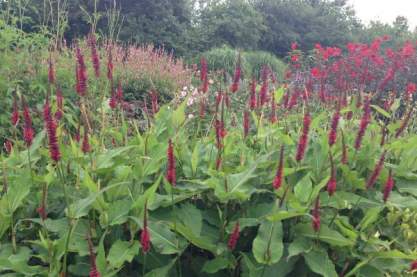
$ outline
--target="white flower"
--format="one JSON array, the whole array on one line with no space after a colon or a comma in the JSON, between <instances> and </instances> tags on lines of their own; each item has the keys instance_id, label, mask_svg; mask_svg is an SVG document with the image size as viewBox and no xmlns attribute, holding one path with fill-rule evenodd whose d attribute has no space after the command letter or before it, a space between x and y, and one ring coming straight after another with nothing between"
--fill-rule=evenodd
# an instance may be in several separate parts
<instances>
[{"instance_id":1,"label":"white flower","mask_svg":"<svg viewBox=\"0 0 417 277\"><path fill-rule=\"evenodd\" d=\"M188 98L187 102L187 106L191 106L194 102L194 98L190 97L191 98Z\"/></svg>"},{"instance_id":2,"label":"white flower","mask_svg":"<svg viewBox=\"0 0 417 277\"><path fill-rule=\"evenodd\" d=\"M199 93L198 94L198 89L194 89L193 93L192 91L192 96L195 97L197 97Z\"/></svg>"},{"instance_id":3,"label":"white flower","mask_svg":"<svg viewBox=\"0 0 417 277\"><path fill-rule=\"evenodd\" d=\"M181 90L180 96L183 98L187 96L187 92L188 91L184 90L182 92Z\"/></svg>"},{"instance_id":4,"label":"white flower","mask_svg":"<svg viewBox=\"0 0 417 277\"><path fill-rule=\"evenodd\" d=\"M194 115L193 114L189 114L188 117L190 119L194 118Z\"/></svg>"},{"instance_id":5,"label":"white flower","mask_svg":"<svg viewBox=\"0 0 417 277\"><path fill-rule=\"evenodd\" d=\"M184 86L183 89L183 91L187 91L188 90L187 86Z\"/></svg>"}]
</instances>

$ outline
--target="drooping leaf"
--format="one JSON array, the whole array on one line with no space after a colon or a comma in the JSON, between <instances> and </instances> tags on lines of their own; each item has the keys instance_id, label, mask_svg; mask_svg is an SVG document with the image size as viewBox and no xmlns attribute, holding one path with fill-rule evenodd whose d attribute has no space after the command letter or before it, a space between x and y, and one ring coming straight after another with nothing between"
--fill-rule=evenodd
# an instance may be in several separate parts
<instances>
[{"instance_id":1,"label":"drooping leaf","mask_svg":"<svg viewBox=\"0 0 417 277\"><path fill-rule=\"evenodd\" d=\"M281 222L272 222L266 221L261 224L259 228L258 233L256 237L253 242L252 251L255 258L258 263L271 265L279 261L282 256L283 252L283 247L282 238L283 234Z\"/></svg>"}]
</instances>

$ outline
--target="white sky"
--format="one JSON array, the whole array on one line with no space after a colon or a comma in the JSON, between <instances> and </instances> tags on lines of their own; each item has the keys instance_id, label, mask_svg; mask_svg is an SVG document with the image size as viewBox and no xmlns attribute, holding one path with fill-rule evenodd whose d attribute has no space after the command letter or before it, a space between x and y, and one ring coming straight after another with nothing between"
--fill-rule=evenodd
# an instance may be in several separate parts
<instances>
[{"instance_id":1,"label":"white sky","mask_svg":"<svg viewBox=\"0 0 417 277\"><path fill-rule=\"evenodd\" d=\"M396 16L400 15L404 16L408 18L411 29L414 29L417 25L417 0L349 0L349 3L355 8L357 16L365 23L368 23L372 20L379 20L385 23L391 23L395 20Z\"/></svg>"}]
</instances>

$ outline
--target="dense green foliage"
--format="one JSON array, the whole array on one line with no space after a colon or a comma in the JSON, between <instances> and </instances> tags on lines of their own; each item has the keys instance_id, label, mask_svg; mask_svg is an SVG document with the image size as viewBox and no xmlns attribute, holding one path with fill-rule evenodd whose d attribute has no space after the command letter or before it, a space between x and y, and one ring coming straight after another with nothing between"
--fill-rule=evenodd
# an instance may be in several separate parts
<instances>
[{"instance_id":1,"label":"dense green foliage","mask_svg":"<svg viewBox=\"0 0 417 277\"><path fill-rule=\"evenodd\" d=\"M394 44L398 44L408 39L416 40L416 32L410 32L406 18L399 17L392 25L374 22L369 26L364 26L355 15L354 11L345 0L181 0L177 1L159 0L70 0L12 0L0 4L7 15L7 20L15 22L26 31L43 31L60 39L64 36L70 42L89 33L92 25L104 37L126 41L132 41L142 44L151 44L171 50L178 56L195 57L200 53L223 45L244 50L259 50L271 52L281 57L286 56L292 42L296 40L304 51L313 48L315 43L320 43L324 46L336 45L343 46L349 41L369 42L379 35L392 35Z\"/></svg>"}]
</instances>

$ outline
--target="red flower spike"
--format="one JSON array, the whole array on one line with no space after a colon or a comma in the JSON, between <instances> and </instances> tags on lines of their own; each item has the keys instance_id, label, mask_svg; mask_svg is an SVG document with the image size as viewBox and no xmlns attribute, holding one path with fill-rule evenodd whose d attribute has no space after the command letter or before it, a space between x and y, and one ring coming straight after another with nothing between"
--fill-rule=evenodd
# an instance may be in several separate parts
<instances>
[{"instance_id":1,"label":"red flower spike","mask_svg":"<svg viewBox=\"0 0 417 277\"><path fill-rule=\"evenodd\" d=\"M82 152L85 154L89 153L90 151L91 153L91 147L89 141L89 135L87 130L85 130L84 133L82 144Z\"/></svg>"},{"instance_id":2,"label":"red flower spike","mask_svg":"<svg viewBox=\"0 0 417 277\"><path fill-rule=\"evenodd\" d=\"M90 268L89 277L101 277L100 273L98 271L96 263L96 257L94 253L93 246L90 235L88 235L87 238L89 251L90 259Z\"/></svg>"},{"instance_id":3,"label":"red flower spike","mask_svg":"<svg viewBox=\"0 0 417 277\"><path fill-rule=\"evenodd\" d=\"M333 115L331 123L331 127L329 133L328 142L330 147L334 145L336 141L337 137L337 130L340 118L340 109L339 106Z\"/></svg>"},{"instance_id":4,"label":"red flower spike","mask_svg":"<svg viewBox=\"0 0 417 277\"><path fill-rule=\"evenodd\" d=\"M233 81L233 83L230 89L232 93L234 93L238 91L239 87L239 83L241 76L241 59L240 55L239 55L236 67L234 74Z\"/></svg>"},{"instance_id":5,"label":"red flower spike","mask_svg":"<svg viewBox=\"0 0 417 277\"><path fill-rule=\"evenodd\" d=\"M253 79L250 85L250 96L249 105L251 110L254 110L256 108L257 104L256 85L257 87L256 79Z\"/></svg>"},{"instance_id":6,"label":"red flower spike","mask_svg":"<svg viewBox=\"0 0 417 277\"><path fill-rule=\"evenodd\" d=\"M368 97L365 101L365 103L363 109L363 115L361 120L359 129L355 142L355 149L358 150L360 149L363 137L364 137L368 124L370 123L371 117L370 101Z\"/></svg>"},{"instance_id":7,"label":"red flower spike","mask_svg":"<svg viewBox=\"0 0 417 277\"><path fill-rule=\"evenodd\" d=\"M401 125L397 131L396 130L395 138L399 138L404 131L408 125L409 122L411 118L412 112L413 114L413 110L411 107L406 116L403 120L401 124Z\"/></svg>"},{"instance_id":8,"label":"red flower spike","mask_svg":"<svg viewBox=\"0 0 417 277\"><path fill-rule=\"evenodd\" d=\"M410 266L410 271L414 272L415 271L417 270L417 260L415 261L413 261Z\"/></svg>"},{"instance_id":9,"label":"red flower spike","mask_svg":"<svg viewBox=\"0 0 417 277\"><path fill-rule=\"evenodd\" d=\"M384 189L383 198L384 202L388 202L387 201L391 193L395 183L393 177L392 170L390 170L389 173L388 179L386 181Z\"/></svg>"},{"instance_id":10,"label":"red flower spike","mask_svg":"<svg viewBox=\"0 0 417 277\"><path fill-rule=\"evenodd\" d=\"M229 239L228 243L228 247L232 252L235 248L237 243L240 236L240 226L238 220L235 225L232 233Z\"/></svg>"},{"instance_id":11,"label":"red flower spike","mask_svg":"<svg viewBox=\"0 0 417 277\"><path fill-rule=\"evenodd\" d=\"M57 130L57 126L52 115L50 106L49 101L47 98L44 107L43 113L44 115L44 120L47 133L49 149L51 159L55 162L57 162L60 160L61 156L58 144L58 140L56 132Z\"/></svg>"},{"instance_id":12,"label":"red flower spike","mask_svg":"<svg viewBox=\"0 0 417 277\"><path fill-rule=\"evenodd\" d=\"M200 71L200 80L203 81L207 79L208 67L206 59L203 56L200 61L201 68Z\"/></svg>"},{"instance_id":13,"label":"red flower spike","mask_svg":"<svg viewBox=\"0 0 417 277\"><path fill-rule=\"evenodd\" d=\"M407 94L411 96L411 95L417 91L417 85L415 83L411 83L411 82L407 84L406 90Z\"/></svg>"},{"instance_id":14,"label":"red flower spike","mask_svg":"<svg viewBox=\"0 0 417 277\"><path fill-rule=\"evenodd\" d=\"M166 177L167 181L173 186L176 186L176 163L174 153L174 149L173 144L171 139L170 139L168 144L167 155L167 170Z\"/></svg>"},{"instance_id":15,"label":"red flower spike","mask_svg":"<svg viewBox=\"0 0 417 277\"><path fill-rule=\"evenodd\" d=\"M116 93L115 93L113 88L111 88L111 96L109 100L109 106L112 110L116 109L117 105L117 98Z\"/></svg>"},{"instance_id":16,"label":"red flower spike","mask_svg":"<svg viewBox=\"0 0 417 277\"><path fill-rule=\"evenodd\" d=\"M6 139L4 143L4 148L7 154L10 154L13 148L13 145L11 141L7 139Z\"/></svg>"},{"instance_id":17,"label":"red flower spike","mask_svg":"<svg viewBox=\"0 0 417 277\"><path fill-rule=\"evenodd\" d=\"M313 217L312 221L312 225L315 232L319 232L321 223L320 216L320 202L319 197L317 197L315 203L314 207L312 211L312 217Z\"/></svg>"},{"instance_id":18,"label":"red flower spike","mask_svg":"<svg viewBox=\"0 0 417 277\"><path fill-rule=\"evenodd\" d=\"M77 93L81 96L85 96L87 89L87 69L84 61L84 57L81 52L80 48L77 45L76 52L76 57L77 61L76 70L76 81L77 81L76 85L76 89Z\"/></svg>"},{"instance_id":19,"label":"red flower spike","mask_svg":"<svg viewBox=\"0 0 417 277\"><path fill-rule=\"evenodd\" d=\"M244 111L243 121L244 137L245 139L248 136L250 128L250 116L249 111Z\"/></svg>"},{"instance_id":20,"label":"red flower spike","mask_svg":"<svg viewBox=\"0 0 417 277\"><path fill-rule=\"evenodd\" d=\"M89 37L88 42L90 47L91 53L91 57L93 66L95 73L96 78L99 78L100 76L100 60L97 49L96 44L96 38L94 34L92 32Z\"/></svg>"},{"instance_id":21,"label":"red flower spike","mask_svg":"<svg viewBox=\"0 0 417 277\"><path fill-rule=\"evenodd\" d=\"M273 188L277 190L282 186L283 179L283 175L284 157L284 145L281 146L280 154L280 158L277 171L275 177L273 181Z\"/></svg>"},{"instance_id":22,"label":"red flower spike","mask_svg":"<svg viewBox=\"0 0 417 277\"><path fill-rule=\"evenodd\" d=\"M112 82L113 80L113 71L114 67L113 63L112 50L111 46L109 46L108 51L107 69L107 76L108 80Z\"/></svg>"},{"instance_id":23,"label":"red flower spike","mask_svg":"<svg viewBox=\"0 0 417 277\"><path fill-rule=\"evenodd\" d=\"M381 172L384 165L385 158L387 151L385 150L381 155L378 162L375 167L371 176L368 180L366 188L368 189L374 186L375 183Z\"/></svg>"},{"instance_id":24,"label":"red flower spike","mask_svg":"<svg viewBox=\"0 0 417 277\"><path fill-rule=\"evenodd\" d=\"M299 140L297 148L296 161L299 162L304 158L304 157L308 142L308 138L310 127L311 122L311 118L308 112L306 112L304 116L303 123L303 128L302 133Z\"/></svg>"},{"instance_id":25,"label":"red flower spike","mask_svg":"<svg viewBox=\"0 0 417 277\"><path fill-rule=\"evenodd\" d=\"M151 246L150 239L150 234L148 229L147 216L147 203L145 202L144 212L143 227L140 237L140 243L142 247L142 250L143 254L147 254L149 251Z\"/></svg>"},{"instance_id":26,"label":"red flower spike","mask_svg":"<svg viewBox=\"0 0 417 277\"><path fill-rule=\"evenodd\" d=\"M158 113L159 109L158 99L158 95L157 95L156 91L154 91L152 90L150 94L151 96L152 111L154 115L155 114Z\"/></svg>"},{"instance_id":27,"label":"red flower spike","mask_svg":"<svg viewBox=\"0 0 417 277\"><path fill-rule=\"evenodd\" d=\"M11 124L16 127L18 123L19 119L19 115L18 102L16 96L14 96L13 109L11 117Z\"/></svg>"},{"instance_id":28,"label":"red flower spike","mask_svg":"<svg viewBox=\"0 0 417 277\"><path fill-rule=\"evenodd\" d=\"M34 131L32 127L32 121L30 113L29 108L24 98L22 96L23 115L24 121L23 134L24 140L26 143L27 147L31 146L34 136Z\"/></svg>"},{"instance_id":29,"label":"red flower spike","mask_svg":"<svg viewBox=\"0 0 417 277\"><path fill-rule=\"evenodd\" d=\"M330 197L333 196L336 190L337 185L336 176L336 168L335 170L333 159L331 155L330 154L331 170L331 176L327 184L327 191Z\"/></svg>"}]
</instances>

